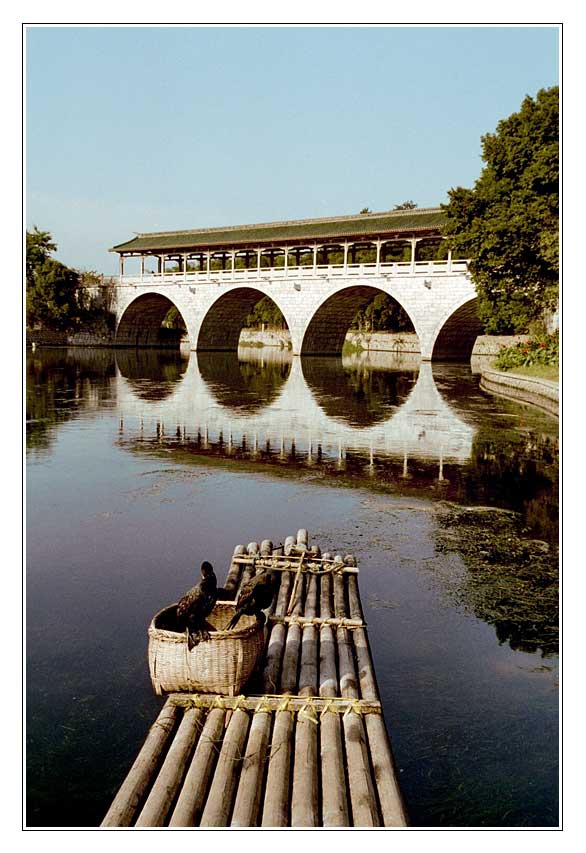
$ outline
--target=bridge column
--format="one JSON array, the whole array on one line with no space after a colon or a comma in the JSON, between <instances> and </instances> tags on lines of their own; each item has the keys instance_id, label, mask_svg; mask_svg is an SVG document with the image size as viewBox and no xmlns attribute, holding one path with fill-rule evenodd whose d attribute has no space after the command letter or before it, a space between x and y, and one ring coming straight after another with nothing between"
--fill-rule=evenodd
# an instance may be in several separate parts
<instances>
[{"instance_id":1,"label":"bridge column","mask_svg":"<svg viewBox=\"0 0 586 853\"><path fill-rule=\"evenodd\" d=\"M416 247L419 240L418 238L411 238L409 242L410 242L411 246L411 272L415 272L416 251Z\"/></svg>"}]
</instances>

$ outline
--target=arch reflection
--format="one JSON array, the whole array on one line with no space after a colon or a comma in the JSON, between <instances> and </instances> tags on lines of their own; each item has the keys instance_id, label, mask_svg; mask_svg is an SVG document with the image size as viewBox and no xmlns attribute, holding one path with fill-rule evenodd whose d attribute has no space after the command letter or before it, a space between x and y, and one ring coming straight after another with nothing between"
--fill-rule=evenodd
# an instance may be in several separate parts
<instances>
[{"instance_id":1,"label":"arch reflection","mask_svg":"<svg viewBox=\"0 0 586 853\"><path fill-rule=\"evenodd\" d=\"M524 432L519 433L519 407L509 401L499 402L499 419L487 417L487 399L467 367L441 366L407 359L402 372L392 355L365 353L345 359L312 359L310 363L268 346L261 351L243 347L239 353L193 353L179 382L180 369L175 365L175 381L160 384L161 364L151 380L135 378L146 375L142 354L134 357L135 379L127 380L119 373L118 404L124 426L123 443L135 441L180 444L183 449L260 463L298 466L321 466L321 475L367 479L381 487L415 494L423 489L448 500L489 504L494 499L532 519L545 539L551 535L541 518L551 514L538 495L549 494L553 476L545 457L537 458L537 434L543 427L543 415L523 411ZM498 466L493 460L494 446L503 447L519 441L518 435L528 435L527 448L498 454Z\"/></svg>"},{"instance_id":2,"label":"arch reflection","mask_svg":"<svg viewBox=\"0 0 586 853\"><path fill-rule=\"evenodd\" d=\"M406 370L405 365L396 366L391 362L384 367L374 365L368 361L351 358L333 357L325 358L315 357L302 359L302 369L305 380L320 407L328 417L357 428L369 427L387 421L398 408L403 405L415 385L419 372L418 363L412 363L410 369Z\"/></svg>"},{"instance_id":3,"label":"arch reflection","mask_svg":"<svg viewBox=\"0 0 586 853\"><path fill-rule=\"evenodd\" d=\"M290 373L292 357L289 352L277 350L269 355L257 355L254 350L240 348L238 352L198 352L196 356L200 374L212 395L221 406L234 412L251 414L257 413L269 405L279 396Z\"/></svg>"},{"instance_id":4,"label":"arch reflection","mask_svg":"<svg viewBox=\"0 0 586 853\"><path fill-rule=\"evenodd\" d=\"M121 349L116 351L116 363L120 372L139 399L149 401L159 401L164 400L171 396L184 375L189 361L189 355L178 350L128 349Z\"/></svg>"}]
</instances>

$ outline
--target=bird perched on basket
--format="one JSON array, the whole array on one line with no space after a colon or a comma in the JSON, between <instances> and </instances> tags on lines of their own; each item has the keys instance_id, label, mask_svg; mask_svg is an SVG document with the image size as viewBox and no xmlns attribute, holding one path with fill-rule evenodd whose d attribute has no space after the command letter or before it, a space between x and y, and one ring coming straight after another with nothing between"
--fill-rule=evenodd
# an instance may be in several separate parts
<instances>
[{"instance_id":1,"label":"bird perched on basket","mask_svg":"<svg viewBox=\"0 0 586 853\"><path fill-rule=\"evenodd\" d=\"M278 573L265 571L260 573L242 586L236 604L235 612L227 627L228 631L233 629L243 615L254 615L263 625L265 621L265 615L262 611L270 606L274 595L279 585Z\"/></svg>"},{"instance_id":2,"label":"bird perched on basket","mask_svg":"<svg viewBox=\"0 0 586 853\"><path fill-rule=\"evenodd\" d=\"M201 641L209 639L209 634L204 628L206 618L212 611L217 599L217 580L212 565L205 560L201 566L201 580L181 598L177 606L176 618L179 631L186 631L188 638L188 649L190 650Z\"/></svg>"}]
</instances>

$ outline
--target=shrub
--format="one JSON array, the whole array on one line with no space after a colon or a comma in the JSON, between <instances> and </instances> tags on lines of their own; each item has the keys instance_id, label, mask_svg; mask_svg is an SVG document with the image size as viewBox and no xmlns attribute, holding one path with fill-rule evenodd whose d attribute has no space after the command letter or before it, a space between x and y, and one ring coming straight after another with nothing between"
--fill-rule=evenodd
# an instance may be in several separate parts
<instances>
[{"instance_id":1,"label":"shrub","mask_svg":"<svg viewBox=\"0 0 586 853\"><path fill-rule=\"evenodd\" d=\"M510 347L502 347L495 360L495 367L504 371L511 370L517 367L525 367L536 365L559 366L559 332L534 338L519 343Z\"/></svg>"}]
</instances>

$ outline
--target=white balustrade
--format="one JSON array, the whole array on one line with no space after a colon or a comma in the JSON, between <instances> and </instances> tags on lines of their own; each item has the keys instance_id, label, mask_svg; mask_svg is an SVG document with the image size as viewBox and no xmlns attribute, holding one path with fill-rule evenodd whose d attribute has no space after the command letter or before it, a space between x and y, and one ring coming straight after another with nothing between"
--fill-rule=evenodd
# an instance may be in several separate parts
<instances>
[{"instance_id":1,"label":"white balustrade","mask_svg":"<svg viewBox=\"0 0 586 853\"><path fill-rule=\"evenodd\" d=\"M367 263L323 265L292 265L276 267L259 267L209 270L166 271L162 273L144 271L141 275L125 273L118 277L122 283L135 285L141 283L213 282L250 281L317 278L388 277L422 274L432 276L450 275L454 273L468 272L468 260L439 260L416 261L413 265L410 261L404 262L380 263Z\"/></svg>"}]
</instances>

